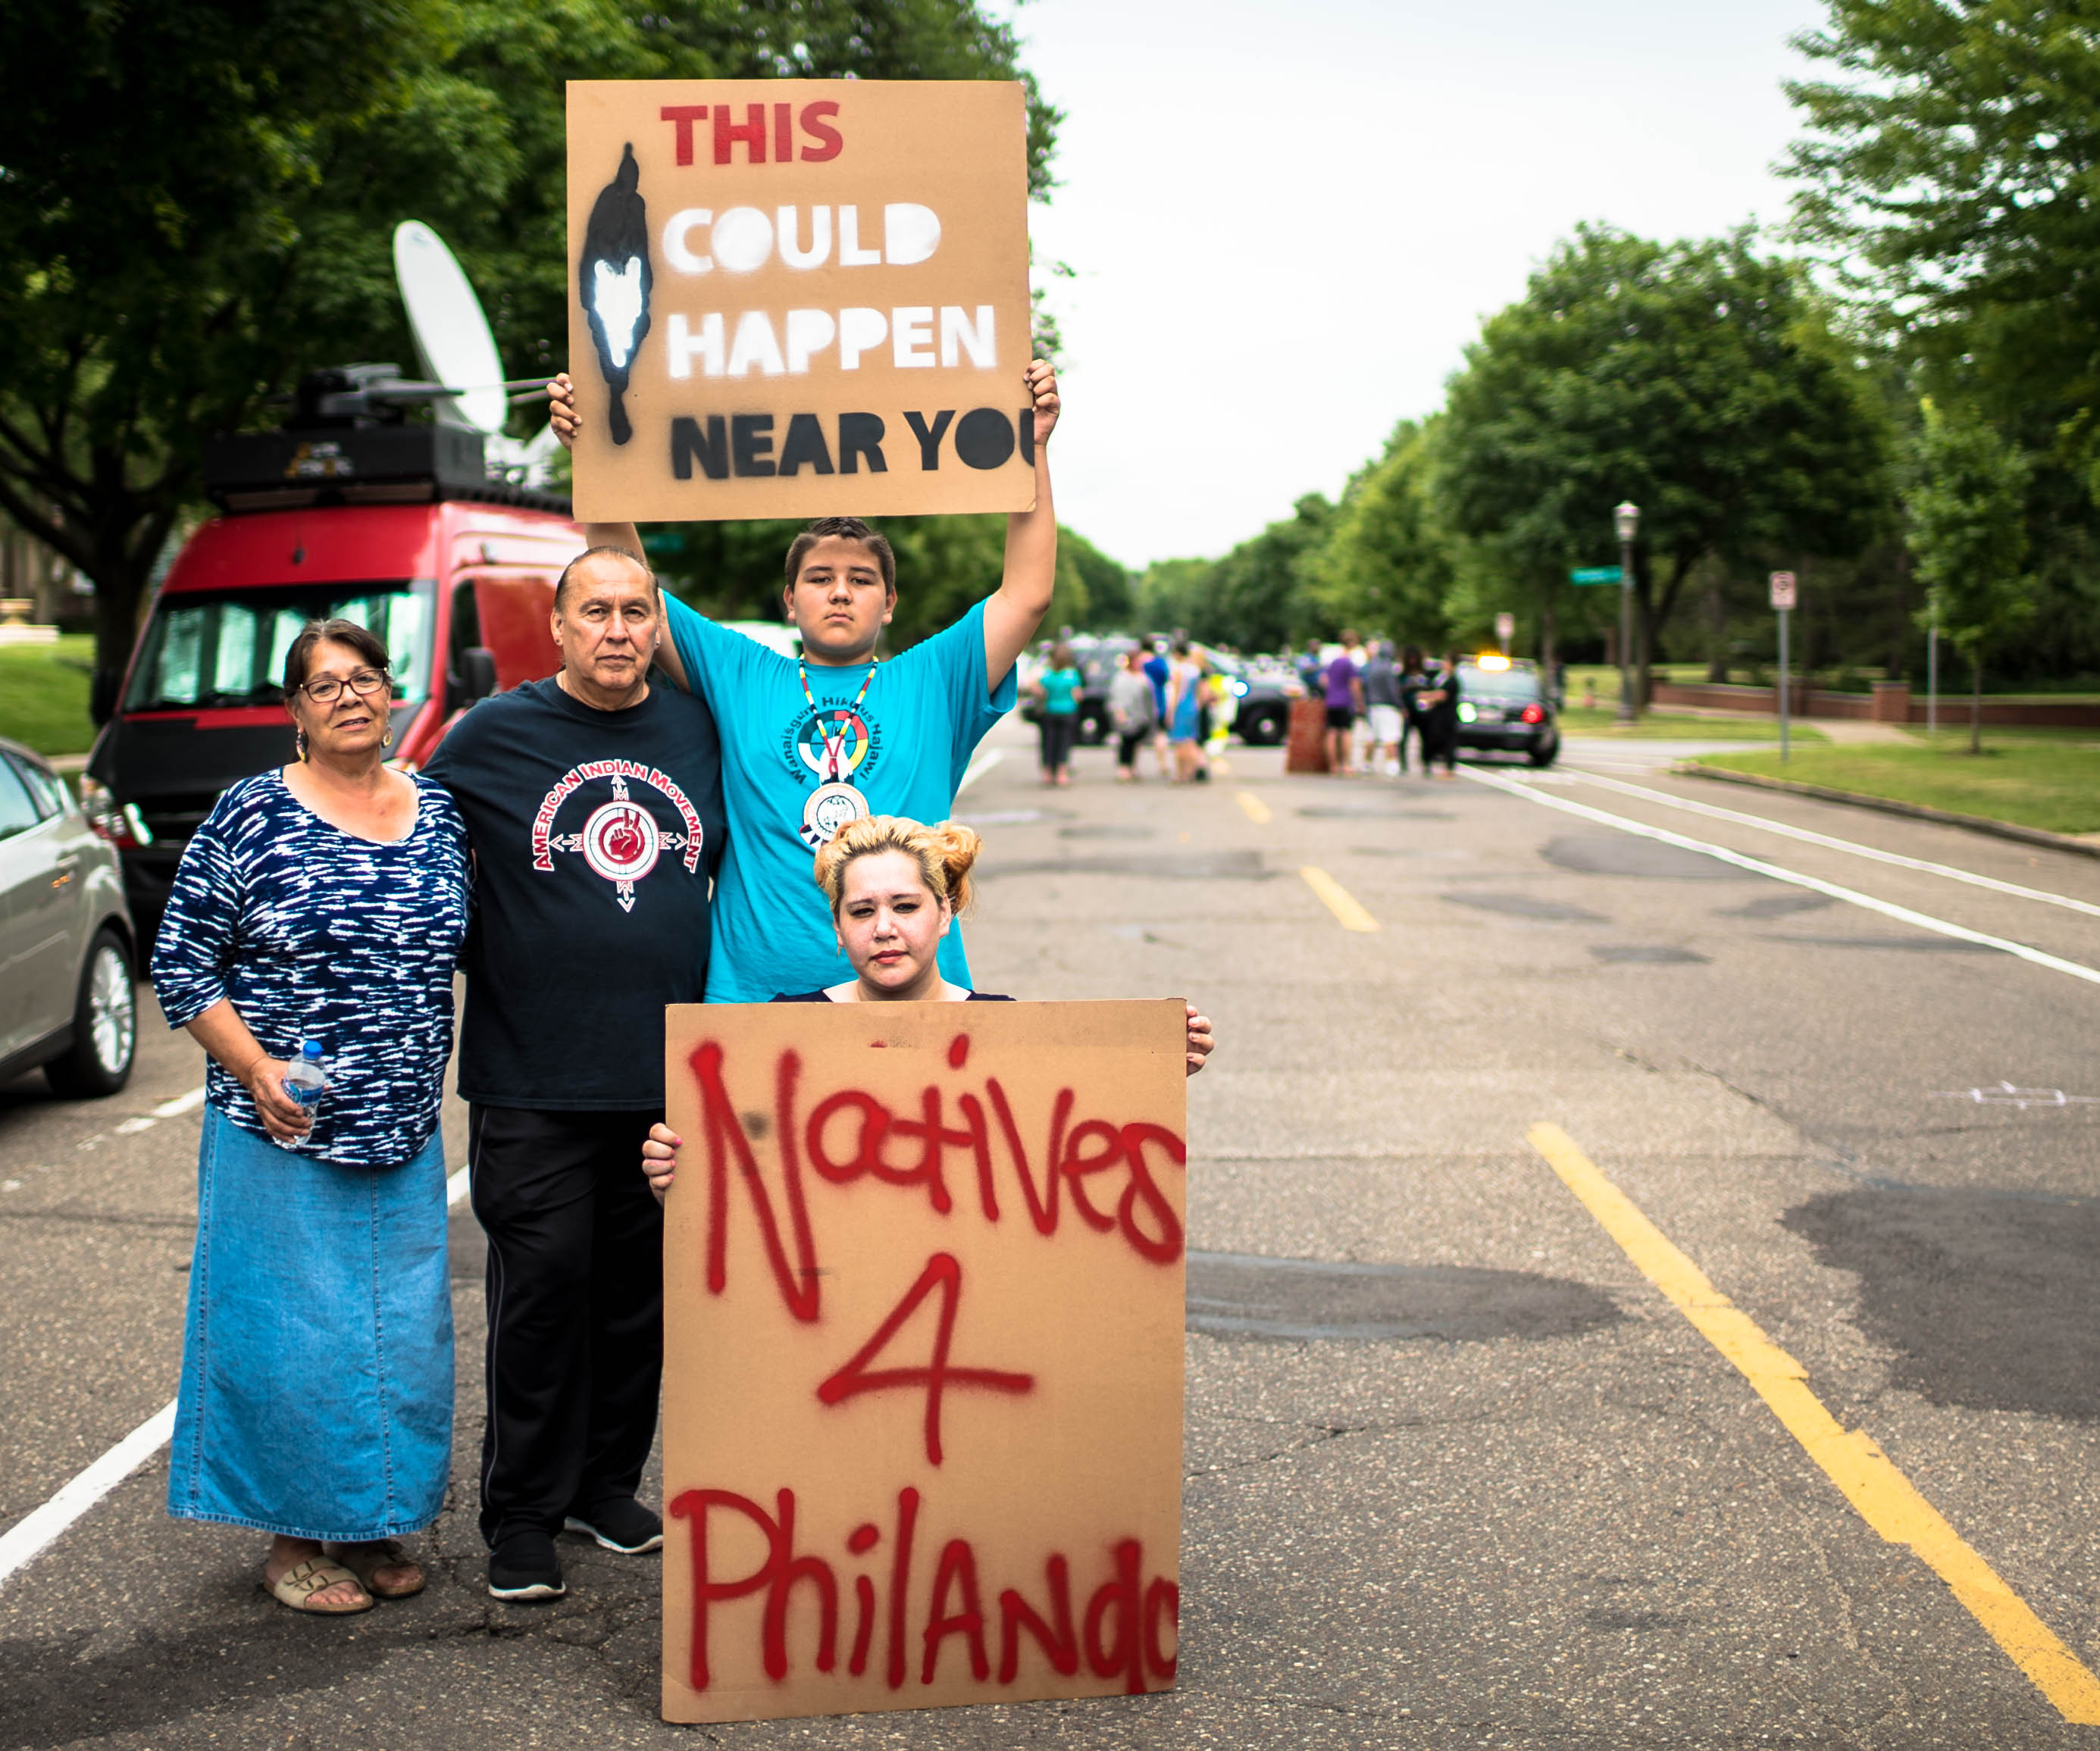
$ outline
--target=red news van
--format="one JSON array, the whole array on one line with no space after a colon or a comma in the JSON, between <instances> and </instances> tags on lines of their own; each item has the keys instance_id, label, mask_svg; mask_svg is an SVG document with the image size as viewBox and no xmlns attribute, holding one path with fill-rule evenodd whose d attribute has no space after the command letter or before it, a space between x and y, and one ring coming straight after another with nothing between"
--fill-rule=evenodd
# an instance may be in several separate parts
<instances>
[{"instance_id":1,"label":"red news van","mask_svg":"<svg viewBox=\"0 0 2100 1751\"><path fill-rule=\"evenodd\" d=\"M293 758L293 730L280 697L285 651L307 620L340 616L368 627L388 645L394 681L392 760L409 770L425 763L451 724L479 698L554 673L558 660L548 624L556 578L585 543L560 500L486 479L478 436L423 426L390 430L263 434L221 442L238 452L232 465L217 456L213 495L227 512L202 526L183 547L154 601L109 720L96 741L82 786L82 807L121 854L126 892L142 940L151 941L187 839L229 783Z\"/></svg>"}]
</instances>

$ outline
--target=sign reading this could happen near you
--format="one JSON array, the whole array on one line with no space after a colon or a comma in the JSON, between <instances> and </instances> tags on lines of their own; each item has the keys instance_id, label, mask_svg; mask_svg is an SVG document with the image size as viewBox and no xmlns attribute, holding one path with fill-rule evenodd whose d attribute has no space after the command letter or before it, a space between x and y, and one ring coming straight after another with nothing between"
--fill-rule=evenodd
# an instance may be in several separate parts
<instances>
[{"instance_id":1,"label":"sign reading this could happen near you","mask_svg":"<svg viewBox=\"0 0 2100 1751\"><path fill-rule=\"evenodd\" d=\"M1025 510L1034 505L1033 427L1021 377L1030 351L1024 90L1012 82L765 81L570 82L567 90L571 373L585 426L573 458L575 511L585 521L688 520Z\"/></svg>"},{"instance_id":2,"label":"sign reading this could happen near you","mask_svg":"<svg viewBox=\"0 0 2100 1751\"><path fill-rule=\"evenodd\" d=\"M1185 1246L1185 1007L1172 1002L692 1005L666 1009L667 1119L683 1140L665 1220L664 1717L713 1721L1152 1691L1172 1687L1177 1667Z\"/></svg>"}]
</instances>

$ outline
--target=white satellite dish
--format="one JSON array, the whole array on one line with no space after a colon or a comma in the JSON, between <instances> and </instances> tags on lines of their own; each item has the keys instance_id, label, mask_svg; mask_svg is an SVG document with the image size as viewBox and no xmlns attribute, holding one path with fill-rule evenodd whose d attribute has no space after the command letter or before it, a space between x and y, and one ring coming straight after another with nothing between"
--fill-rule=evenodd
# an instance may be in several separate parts
<instances>
[{"instance_id":1,"label":"white satellite dish","mask_svg":"<svg viewBox=\"0 0 2100 1751\"><path fill-rule=\"evenodd\" d=\"M442 423L475 430L490 438L501 434L507 411L506 385L497 349L479 298L450 249L432 229L419 221L399 223L394 234L394 256L397 278L423 372L435 382L463 390L464 394L437 400L434 415Z\"/></svg>"}]
</instances>

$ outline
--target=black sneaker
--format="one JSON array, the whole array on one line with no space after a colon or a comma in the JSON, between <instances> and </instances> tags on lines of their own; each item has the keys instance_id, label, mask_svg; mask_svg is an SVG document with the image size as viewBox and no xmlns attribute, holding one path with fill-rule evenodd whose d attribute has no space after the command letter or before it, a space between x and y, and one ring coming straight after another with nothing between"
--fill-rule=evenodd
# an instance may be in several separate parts
<instances>
[{"instance_id":1,"label":"black sneaker","mask_svg":"<svg viewBox=\"0 0 2100 1751\"><path fill-rule=\"evenodd\" d=\"M518 1601L551 1600L562 1597L567 1590L552 1536L540 1529L507 1530L491 1552L488 1571L488 1592L496 1599Z\"/></svg>"},{"instance_id":2,"label":"black sneaker","mask_svg":"<svg viewBox=\"0 0 2100 1751\"><path fill-rule=\"evenodd\" d=\"M660 1549L664 1542L662 1518L632 1497L611 1498L580 1513L573 1513L565 1517L564 1529L586 1533L604 1549L624 1555L637 1555Z\"/></svg>"}]
</instances>

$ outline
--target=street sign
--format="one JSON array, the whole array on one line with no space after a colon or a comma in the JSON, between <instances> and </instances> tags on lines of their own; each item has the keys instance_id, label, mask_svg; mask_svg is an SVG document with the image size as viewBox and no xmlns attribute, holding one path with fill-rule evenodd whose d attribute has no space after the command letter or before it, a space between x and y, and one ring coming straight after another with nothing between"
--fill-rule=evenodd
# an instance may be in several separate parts
<instances>
[{"instance_id":1,"label":"street sign","mask_svg":"<svg viewBox=\"0 0 2100 1751\"><path fill-rule=\"evenodd\" d=\"M1504 612L1497 614L1495 620L1495 628L1498 643L1506 655L1515 636L1515 621L1513 613Z\"/></svg>"},{"instance_id":2,"label":"street sign","mask_svg":"<svg viewBox=\"0 0 2100 1751\"><path fill-rule=\"evenodd\" d=\"M1617 566L1573 569L1568 575L1571 583L1576 585L1597 585L1621 584L1622 577L1621 567Z\"/></svg>"},{"instance_id":3,"label":"street sign","mask_svg":"<svg viewBox=\"0 0 2100 1751\"><path fill-rule=\"evenodd\" d=\"M1776 611L1793 609L1796 606L1796 575L1790 571L1776 571L1770 575L1770 606Z\"/></svg>"}]
</instances>

